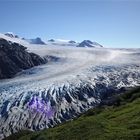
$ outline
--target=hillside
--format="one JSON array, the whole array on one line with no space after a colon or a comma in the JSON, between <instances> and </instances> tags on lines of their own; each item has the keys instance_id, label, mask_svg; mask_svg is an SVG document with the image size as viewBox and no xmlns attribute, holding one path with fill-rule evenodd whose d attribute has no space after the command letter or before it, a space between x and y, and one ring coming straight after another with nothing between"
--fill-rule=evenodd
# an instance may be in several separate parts
<instances>
[{"instance_id":1,"label":"hillside","mask_svg":"<svg viewBox=\"0 0 140 140\"><path fill-rule=\"evenodd\" d=\"M23 70L28 69L41 64L45 64L45 59L42 58L38 55L34 53L30 53L26 50L27 48L17 43L13 43L4 39L0 38L0 79L6 78L10 78L14 76L19 72Z\"/></svg>"},{"instance_id":2,"label":"hillside","mask_svg":"<svg viewBox=\"0 0 140 140\"><path fill-rule=\"evenodd\" d=\"M110 106L108 106L102 105L94 109L92 109L88 111L79 117L79 118L72 121L67 122L56 127L41 131L37 132L31 132L25 131L18 133L15 134L5 139L6 140L59 140L64 140L62 139L69 140L129 140L136 140L140 139L140 116L139 118L140 112L140 88L136 88L136 89L130 91L123 94L119 96L114 96L112 101L111 99L110 102Z\"/></svg>"}]
</instances>

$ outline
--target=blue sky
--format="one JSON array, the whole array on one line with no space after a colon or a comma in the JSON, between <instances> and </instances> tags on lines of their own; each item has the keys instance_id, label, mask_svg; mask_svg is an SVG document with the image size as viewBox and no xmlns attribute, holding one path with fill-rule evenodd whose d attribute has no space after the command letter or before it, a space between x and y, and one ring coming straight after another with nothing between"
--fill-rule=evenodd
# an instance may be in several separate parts
<instances>
[{"instance_id":1,"label":"blue sky","mask_svg":"<svg viewBox=\"0 0 140 140\"><path fill-rule=\"evenodd\" d=\"M140 0L128 0L123 1L121 0L117 1L113 0L99 0L95 1L89 0L91 1L85 0L64 0L19 0L0 0L0 33L9 32L13 32L17 34L22 37L29 38L34 38L38 36L43 38L45 40L52 38L70 39L74 40L81 41L85 39L89 39L97 42L107 47L140 47Z\"/></svg>"}]
</instances>

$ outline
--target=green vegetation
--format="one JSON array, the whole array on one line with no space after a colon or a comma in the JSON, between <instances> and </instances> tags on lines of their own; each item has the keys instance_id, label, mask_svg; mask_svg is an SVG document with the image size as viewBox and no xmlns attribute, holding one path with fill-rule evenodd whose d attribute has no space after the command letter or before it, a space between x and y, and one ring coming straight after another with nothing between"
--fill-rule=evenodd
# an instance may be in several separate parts
<instances>
[{"instance_id":1,"label":"green vegetation","mask_svg":"<svg viewBox=\"0 0 140 140\"><path fill-rule=\"evenodd\" d=\"M130 91L124 94L115 97L114 104L110 106L104 106L98 107L94 109L91 109L79 117L79 118L72 121L67 122L56 127L48 129L38 132L32 132L28 134L18 133L18 137L9 137L5 140L140 140L140 88L136 88L136 89ZM16 135L15 133L13 136Z\"/></svg>"}]
</instances>

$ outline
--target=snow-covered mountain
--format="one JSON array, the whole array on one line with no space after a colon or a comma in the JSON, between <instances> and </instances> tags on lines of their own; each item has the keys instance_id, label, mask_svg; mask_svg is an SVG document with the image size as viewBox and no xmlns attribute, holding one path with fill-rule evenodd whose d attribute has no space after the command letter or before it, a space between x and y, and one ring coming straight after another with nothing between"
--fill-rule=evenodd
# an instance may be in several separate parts
<instances>
[{"instance_id":1,"label":"snow-covered mountain","mask_svg":"<svg viewBox=\"0 0 140 140\"><path fill-rule=\"evenodd\" d=\"M47 58L48 57L54 58L52 61L52 59L46 64L34 67L30 69L22 71L15 76L14 78L10 79L0 80L0 139L22 129L36 130L40 130L45 128L52 127L62 122L72 119L81 113L89 109L94 107L100 103L105 97L110 95L113 93L118 93L125 88L140 85L140 62L139 64L140 56L140 49L113 49L85 47L74 47L70 45L63 45L64 41L60 40L54 41L55 43L59 44L59 47L51 42L46 45L35 45L23 42L22 43L23 39L21 43L26 45L28 51L39 55L39 56ZM13 38L13 42L18 40ZM7 38L4 36L0 36L1 37ZM68 42L64 44L70 44Z\"/></svg>"},{"instance_id":2,"label":"snow-covered mountain","mask_svg":"<svg viewBox=\"0 0 140 140\"><path fill-rule=\"evenodd\" d=\"M76 46L79 47L92 47L96 48L97 47L98 48L103 47L103 46L96 42L93 42L89 40L85 40L83 41Z\"/></svg>"},{"instance_id":3,"label":"snow-covered mountain","mask_svg":"<svg viewBox=\"0 0 140 140\"><path fill-rule=\"evenodd\" d=\"M49 39L46 43L50 46L59 46L57 47L62 46L67 46L65 47L70 46L73 47L71 46L76 47L79 43L78 42L71 40L57 39Z\"/></svg>"},{"instance_id":4,"label":"snow-covered mountain","mask_svg":"<svg viewBox=\"0 0 140 140\"><path fill-rule=\"evenodd\" d=\"M26 42L27 45L27 43L31 44L35 44L42 45L48 44L50 47L50 45L55 46L59 46L57 47L62 46L66 46L81 47L88 47L99 48L103 47L103 46L96 42L93 42L89 40L84 40L80 43L77 42L73 40L56 39L50 39L45 42L46 41L42 41L42 39L38 37L34 39L21 38L17 35L15 35L15 34L11 32L8 32L4 34L6 36L12 38L12 40L14 40L16 42L15 40L19 41L16 43L21 43L22 41L22 40ZM2 35L1 33L0 37Z\"/></svg>"},{"instance_id":5,"label":"snow-covered mountain","mask_svg":"<svg viewBox=\"0 0 140 140\"><path fill-rule=\"evenodd\" d=\"M9 39L6 40L9 40L10 39L12 41L16 42L16 41L22 41L23 40L25 42L29 43L29 44L40 44L40 45L45 45L45 42L44 41L42 41L42 39L38 37L36 37L35 39L28 39L23 37L21 38L21 37L19 37L19 36L11 32L8 32L4 34L0 34L0 37L3 36L3 38L5 38L4 35L6 36L9 37ZM19 42L17 42L18 44ZM11 38L11 39L10 38Z\"/></svg>"},{"instance_id":6,"label":"snow-covered mountain","mask_svg":"<svg viewBox=\"0 0 140 140\"><path fill-rule=\"evenodd\" d=\"M103 46L96 42L93 42L89 40L85 40L80 43L77 42L73 40L69 40L55 39L51 39L47 41L49 42L47 43L53 44L51 45L62 46L67 46L82 47L86 47L99 48L103 47Z\"/></svg>"},{"instance_id":7,"label":"snow-covered mountain","mask_svg":"<svg viewBox=\"0 0 140 140\"><path fill-rule=\"evenodd\" d=\"M31 44L36 44L45 45L46 43L41 40L42 39L38 37L34 39L24 39L23 37L23 40L25 40Z\"/></svg>"},{"instance_id":8,"label":"snow-covered mountain","mask_svg":"<svg viewBox=\"0 0 140 140\"><path fill-rule=\"evenodd\" d=\"M9 32L4 34L0 33L0 37L1 39L5 39L5 40L9 41L20 44L24 46L28 46L29 44L27 41L19 37L16 37L19 35L15 35L15 34L10 32L9 34Z\"/></svg>"},{"instance_id":9,"label":"snow-covered mountain","mask_svg":"<svg viewBox=\"0 0 140 140\"><path fill-rule=\"evenodd\" d=\"M12 38L19 38L17 34L16 36L13 32L8 32L3 35L5 35Z\"/></svg>"}]
</instances>

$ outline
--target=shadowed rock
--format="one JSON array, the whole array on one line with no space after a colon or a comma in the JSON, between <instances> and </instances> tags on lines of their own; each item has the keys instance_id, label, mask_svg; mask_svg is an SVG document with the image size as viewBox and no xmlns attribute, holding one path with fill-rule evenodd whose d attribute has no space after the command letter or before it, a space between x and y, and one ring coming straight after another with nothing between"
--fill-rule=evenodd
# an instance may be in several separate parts
<instances>
[{"instance_id":1,"label":"shadowed rock","mask_svg":"<svg viewBox=\"0 0 140 140\"><path fill-rule=\"evenodd\" d=\"M13 43L8 41L4 39L0 39L0 79L5 78L9 78L14 76L14 75L22 70L30 68L34 66L35 66L46 63L45 62L45 60L38 55L33 53L29 53L26 51L26 47L23 46L17 43Z\"/></svg>"}]
</instances>

